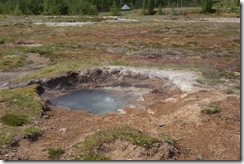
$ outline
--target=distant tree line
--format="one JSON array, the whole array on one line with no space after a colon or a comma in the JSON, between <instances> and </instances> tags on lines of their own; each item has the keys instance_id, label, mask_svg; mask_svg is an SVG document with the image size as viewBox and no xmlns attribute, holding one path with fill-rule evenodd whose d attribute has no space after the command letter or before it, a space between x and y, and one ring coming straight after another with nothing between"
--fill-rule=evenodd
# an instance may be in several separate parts
<instances>
[{"instance_id":1,"label":"distant tree line","mask_svg":"<svg viewBox=\"0 0 244 164\"><path fill-rule=\"evenodd\" d=\"M47 15L95 15L99 12L106 12L116 8L119 9L126 3L131 9L137 9L141 8L151 16L154 12L154 8L157 7L199 7L203 4L206 9L211 8L212 0L4 0L0 0L0 14L11 14L20 15L24 14L28 15L32 14L36 15L40 14ZM232 0L230 1L236 1L236 5L240 5L239 0ZM223 1L227 1L225 0L213 0L218 2Z\"/></svg>"},{"instance_id":2,"label":"distant tree line","mask_svg":"<svg viewBox=\"0 0 244 164\"><path fill-rule=\"evenodd\" d=\"M142 6L142 1L144 0L0 0L0 14L17 14L15 15L23 14L28 14L26 15L33 14L55 15L74 15L78 14L91 15L95 15L99 12L108 12L114 3L120 8L125 4L129 5L132 8L141 8Z\"/></svg>"}]
</instances>

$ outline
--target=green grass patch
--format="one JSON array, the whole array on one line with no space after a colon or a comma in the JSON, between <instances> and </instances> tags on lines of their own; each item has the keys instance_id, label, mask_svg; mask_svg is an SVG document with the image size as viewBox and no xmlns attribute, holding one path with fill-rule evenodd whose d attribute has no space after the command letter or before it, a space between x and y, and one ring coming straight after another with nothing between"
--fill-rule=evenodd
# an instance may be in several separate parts
<instances>
[{"instance_id":1,"label":"green grass patch","mask_svg":"<svg viewBox=\"0 0 244 164\"><path fill-rule=\"evenodd\" d=\"M36 129L30 129L25 131L25 126L21 126L27 124L29 125L33 123L32 121L35 118L40 116L42 109L41 98L39 97L37 89L38 89L39 85L32 85L26 87L9 90L0 91L0 120L3 124L0 127L0 139L1 144L0 146L3 147L9 144L13 140L14 136L19 135L23 135L23 131L27 134L31 134L33 135L37 133Z\"/></svg>"},{"instance_id":2,"label":"green grass patch","mask_svg":"<svg viewBox=\"0 0 244 164\"><path fill-rule=\"evenodd\" d=\"M42 129L38 128L34 128L33 127L25 129L23 133L24 133L24 138L28 139L29 140L34 141L38 139L38 137L42 135Z\"/></svg>"},{"instance_id":3,"label":"green grass patch","mask_svg":"<svg viewBox=\"0 0 244 164\"><path fill-rule=\"evenodd\" d=\"M5 125L14 126L21 126L28 123L28 120L26 116L22 115L12 114L8 113L6 114L2 117L1 118L1 122L5 124Z\"/></svg>"},{"instance_id":4,"label":"green grass patch","mask_svg":"<svg viewBox=\"0 0 244 164\"><path fill-rule=\"evenodd\" d=\"M17 135L21 135L21 132L23 127L15 126L9 126L2 124L0 127L0 148L2 148L6 147L15 142L15 141L14 137Z\"/></svg>"},{"instance_id":5,"label":"green grass patch","mask_svg":"<svg viewBox=\"0 0 244 164\"><path fill-rule=\"evenodd\" d=\"M224 90L225 95L226 94L234 94L236 89L237 88L231 87L227 88Z\"/></svg>"},{"instance_id":6,"label":"green grass patch","mask_svg":"<svg viewBox=\"0 0 244 164\"><path fill-rule=\"evenodd\" d=\"M92 57L88 56L90 57L86 57L83 59L77 59L74 61L70 60L70 61L59 62L59 63L45 67L37 71L27 75L18 80L21 81L27 81L35 79L45 78L55 76L60 75L67 72L68 71L77 71L83 69L88 69L95 68L99 66L104 66L111 65L113 62L110 58L105 56L101 57L102 56L96 56Z\"/></svg>"},{"instance_id":7,"label":"green grass patch","mask_svg":"<svg viewBox=\"0 0 244 164\"><path fill-rule=\"evenodd\" d=\"M24 134L29 135L35 135L43 133L41 132L43 131L39 128L28 128L24 130Z\"/></svg>"},{"instance_id":8,"label":"green grass patch","mask_svg":"<svg viewBox=\"0 0 244 164\"><path fill-rule=\"evenodd\" d=\"M2 103L0 103L0 107L1 109L0 115L4 115L9 114L6 116L10 117L9 116L17 115L21 116L24 112L24 115L28 121L29 120L33 117L39 116L42 110L41 99L38 94L37 91L37 87L38 89L39 85L33 85L22 88L16 88L16 89L0 91L0 99Z\"/></svg>"},{"instance_id":9,"label":"green grass patch","mask_svg":"<svg viewBox=\"0 0 244 164\"><path fill-rule=\"evenodd\" d=\"M49 154L48 158L54 160L55 160L59 159L61 155L65 153L65 151L63 149L59 148L49 148L48 151L48 156Z\"/></svg>"},{"instance_id":10,"label":"green grass patch","mask_svg":"<svg viewBox=\"0 0 244 164\"><path fill-rule=\"evenodd\" d=\"M20 79L20 81L26 81L34 79L45 78L50 77L64 73L71 70L73 71L78 70L81 68L82 68L82 64L78 62L64 62L62 63L58 63L58 64L45 67L37 71L27 75ZM86 67L89 68L89 66Z\"/></svg>"},{"instance_id":11,"label":"green grass patch","mask_svg":"<svg viewBox=\"0 0 244 164\"><path fill-rule=\"evenodd\" d=\"M13 55L8 55L1 58L0 63L0 70L4 71L8 71L16 69L21 67L27 64L26 55L18 53L19 54Z\"/></svg>"},{"instance_id":12,"label":"green grass patch","mask_svg":"<svg viewBox=\"0 0 244 164\"><path fill-rule=\"evenodd\" d=\"M175 140L175 139L171 137L171 136L166 133L163 133L159 135L159 138L163 140L172 145L174 145L176 141Z\"/></svg>"},{"instance_id":13,"label":"green grass patch","mask_svg":"<svg viewBox=\"0 0 244 164\"><path fill-rule=\"evenodd\" d=\"M0 44L2 44L12 42L14 41L14 39L9 37L0 37Z\"/></svg>"},{"instance_id":14,"label":"green grass patch","mask_svg":"<svg viewBox=\"0 0 244 164\"><path fill-rule=\"evenodd\" d=\"M49 56L53 54L53 50L52 46L42 46L40 47L35 47L29 48L25 50L27 54L28 53L37 53L41 55L42 56Z\"/></svg>"},{"instance_id":15,"label":"green grass patch","mask_svg":"<svg viewBox=\"0 0 244 164\"><path fill-rule=\"evenodd\" d=\"M195 70L202 72L202 77L196 80L198 83L203 84L215 85L219 83L223 82L222 79L233 79L235 80L239 78L240 77L234 76L233 72L222 69L216 68L209 66L199 66L201 67L196 67Z\"/></svg>"},{"instance_id":16,"label":"green grass patch","mask_svg":"<svg viewBox=\"0 0 244 164\"><path fill-rule=\"evenodd\" d=\"M2 148L4 146L9 144L13 141L12 138L5 136L0 136L0 148Z\"/></svg>"},{"instance_id":17,"label":"green grass patch","mask_svg":"<svg viewBox=\"0 0 244 164\"><path fill-rule=\"evenodd\" d=\"M102 154L101 155L102 147L103 143L109 143L113 142L117 140L121 140L130 142L135 145L136 145L149 149L152 144L160 141L159 139L151 137L145 134L134 128L126 126L121 126L119 127L114 128L107 130L98 132L86 138L82 144L81 148L78 148L78 150L82 159L91 160L98 160L102 159L104 160L108 160L108 158Z\"/></svg>"},{"instance_id":18,"label":"green grass patch","mask_svg":"<svg viewBox=\"0 0 244 164\"><path fill-rule=\"evenodd\" d=\"M211 102L208 106L204 106L203 110L201 112L205 114L213 114L221 112L221 109L219 105L214 102Z\"/></svg>"}]
</instances>

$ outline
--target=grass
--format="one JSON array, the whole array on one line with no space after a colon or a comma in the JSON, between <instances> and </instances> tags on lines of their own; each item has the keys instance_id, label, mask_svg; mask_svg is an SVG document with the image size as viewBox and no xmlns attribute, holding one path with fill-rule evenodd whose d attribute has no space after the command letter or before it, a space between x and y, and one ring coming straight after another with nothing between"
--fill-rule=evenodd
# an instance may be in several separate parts
<instances>
[{"instance_id":1,"label":"grass","mask_svg":"<svg viewBox=\"0 0 244 164\"><path fill-rule=\"evenodd\" d=\"M176 140L166 133L163 133L159 135L159 138L163 140L172 145L174 145L176 141Z\"/></svg>"},{"instance_id":2,"label":"grass","mask_svg":"<svg viewBox=\"0 0 244 164\"><path fill-rule=\"evenodd\" d=\"M5 125L14 126L20 126L24 125L28 123L28 120L26 116L25 115L21 115L6 113L8 114L4 114L2 118L1 116L1 122L5 124Z\"/></svg>"},{"instance_id":3,"label":"grass","mask_svg":"<svg viewBox=\"0 0 244 164\"><path fill-rule=\"evenodd\" d=\"M239 39L240 28L238 24L232 23L227 24L223 23L217 26L213 23L206 26L206 22L192 23L170 22L164 22L161 16L157 15L151 16L140 16L140 10L134 10L121 13L131 19L138 19L138 22L122 23L102 23L81 27L56 27L36 26L27 24L25 17L19 17L7 16L7 18L1 18L2 22L6 22L10 20L20 22L24 22L23 28L17 28L14 26L4 27L0 27L1 31L6 32L10 29L14 32L3 37L15 38L15 42L21 41L27 43L40 43L44 46L36 47L28 47L0 46L1 57L0 68L2 64L5 70L11 70L28 65L25 57L12 59L6 56L16 54L12 49L16 50L18 54L37 53L49 59L48 65L24 77L21 81L54 76L62 73L66 71L90 68L107 65L123 65L137 67L185 69L192 70L191 64L195 66L194 70L203 72L205 78L197 80L204 84L211 83L216 84L221 82L222 77L232 78L231 72L234 68L230 69L228 65L237 66L234 61L239 60L239 52L240 47L229 44ZM95 20L109 13L98 13L102 16L88 17L83 16L71 17L56 16L56 17L28 16L28 21L32 22L53 21L84 21L91 19ZM175 8L178 14L183 13L188 15L186 16L196 18L197 11L201 8ZM162 50L173 50L166 54L156 54L157 60L151 60L143 58L144 54L149 54L154 51L159 52ZM224 51L229 61L224 56L216 57ZM177 55L177 52L184 52L185 56ZM164 8L164 12L170 12L170 8ZM196 57L204 55L204 59ZM107 52L112 49L115 53ZM190 42L196 44L188 46ZM217 48L219 53L214 53ZM154 19L159 21L153 23ZM164 55L171 57L168 59Z\"/></svg>"},{"instance_id":4,"label":"grass","mask_svg":"<svg viewBox=\"0 0 244 164\"><path fill-rule=\"evenodd\" d=\"M0 148L4 148L12 144L15 140L15 138L14 140L15 136L23 134L21 132L23 127L9 126L3 124L3 125L0 126Z\"/></svg>"},{"instance_id":5,"label":"grass","mask_svg":"<svg viewBox=\"0 0 244 164\"><path fill-rule=\"evenodd\" d=\"M240 92L240 87L242 86L238 85L234 85L236 86L232 86L228 87L222 91L226 94L239 94Z\"/></svg>"},{"instance_id":6,"label":"grass","mask_svg":"<svg viewBox=\"0 0 244 164\"><path fill-rule=\"evenodd\" d=\"M226 89L225 88L224 93L229 94L234 94L236 89L237 88L231 87L230 87Z\"/></svg>"},{"instance_id":7,"label":"grass","mask_svg":"<svg viewBox=\"0 0 244 164\"><path fill-rule=\"evenodd\" d=\"M145 134L134 128L126 126L122 126L114 128L107 130L98 132L86 138L82 144L81 148L78 148L79 154L80 152L80 157L84 160L108 160L109 158L103 155L102 152L102 147L103 143L110 143L115 141L118 140L128 141L135 145L136 145L149 149L152 144L155 143L160 142L160 140L156 138L151 137Z\"/></svg>"},{"instance_id":8,"label":"grass","mask_svg":"<svg viewBox=\"0 0 244 164\"><path fill-rule=\"evenodd\" d=\"M42 135L42 129L38 128L36 128L30 127L32 128L28 128L24 130L24 138L26 138L32 141L34 141L38 139L38 137Z\"/></svg>"},{"instance_id":9,"label":"grass","mask_svg":"<svg viewBox=\"0 0 244 164\"><path fill-rule=\"evenodd\" d=\"M217 113L221 112L221 109L219 105L214 102L211 102L208 106L204 106L204 107L201 112L205 114L209 114L208 115Z\"/></svg>"},{"instance_id":10,"label":"grass","mask_svg":"<svg viewBox=\"0 0 244 164\"><path fill-rule=\"evenodd\" d=\"M39 116L42 110L41 99L38 94L37 89L40 86L38 85L33 85L25 87L8 90L0 91L0 99L2 102L1 104L0 102L1 112L2 112L10 114L21 115L25 114L28 120L29 119L35 116Z\"/></svg>"},{"instance_id":11,"label":"grass","mask_svg":"<svg viewBox=\"0 0 244 164\"><path fill-rule=\"evenodd\" d=\"M42 56L49 56L53 54L53 48L54 50L53 46L43 46L39 47L34 47L26 49L26 53L37 53L41 55Z\"/></svg>"},{"instance_id":12,"label":"grass","mask_svg":"<svg viewBox=\"0 0 244 164\"><path fill-rule=\"evenodd\" d=\"M5 136L0 136L0 148L1 148L6 145L10 144L12 142L12 138Z\"/></svg>"},{"instance_id":13,"label":"grass","mask_svg":"<svg viewBox=\"0 0 244 164\"><path fill-rule=\"evenodd\" d=\"M39 128L28 128L24 130L24 134L27 135L32 135L30 136L34 135L38 135L42 133L42 130Z\"/></svg>"},{"instance_id":14,"label":"grass","mask_svg":"<svg viewBox=\"0 0 244 164\"><path fill-rule=\"evenodd\" d=\"M202 84L206 84L215 85L219 83L221 83L223 78L226 79L238 79L239 77L234 76L233 72L222 69L215 68L211 66L202 66L204 67L199 66L195 68L202 73L202 78L195 80L199 83Z\"/></svg>"},{"instance_id":15,"label":"grass","mask_svg":"<svg viewBox=\"0 0 244 164\"><path fill-rule=\"evenodd\" d=\"M93 66L88 64L84 64L84 66L82 60L81 62L77 61L73 62L67 62L69 61L61 63L60 63L46 67L43 68L37 71L32 73L25 76L18 80L22 81L26 81L34 79L46 78L61 74L71 70L74 71L82 69L83 67L87 68L91 68L95 66Z\"/></svg>"},{"instance_id":16,"label":"grass","mask_svg":"<svg viewBox=\"0 0 244 164\"><path fill-rule=\"evenodd\" d=\"M14 41L14 39L9 37L0 37L0 44L2 44L12 42Z\"/></svg>"},{"instance_id":17,"label":"grass","mask_svg":"<svg viewBox=\"0 0 244 164\"><path fill-rule=\"evenodd\" d=\"M65 151L63 149L59 148L49 148L48 151L48 156L49 154L48 158L54 160L55 160L59 159L61 155L65 153Z\"/></svg>"},{"instance_id":18,"label":"grass","mask_svg":"<svg viewBox=\"0 0 244 164\"><path fill-rule=\"evenodd\" d=\"M24 133L22 132L26 127L22 125L30 125L34 122L33 121L35 118L40 116L42 110L41 99L37 93L37 89L40 85L31 85L33 86L29 86L21 88L17 88L10 90L8 90L0 91L0 114L1 122L3 123L1 127L0 128L0 133L1 147L5 146L10 142L6 142L11 140L17 135L21 135Z\"/></svg>"},{"instance_id":19,"label":"grass","mask_svg":"<svg viewBox=\"0 0 244 164\"><path fill-rule=\"evenodd\" d=\"M14 70L23 66L27 64L26 57L26 55L19 53L17 53L17 54L5 56L4 57L1 61L0 59L0 70L5 71L9 71Z\"/></svg>"}]
</instances>

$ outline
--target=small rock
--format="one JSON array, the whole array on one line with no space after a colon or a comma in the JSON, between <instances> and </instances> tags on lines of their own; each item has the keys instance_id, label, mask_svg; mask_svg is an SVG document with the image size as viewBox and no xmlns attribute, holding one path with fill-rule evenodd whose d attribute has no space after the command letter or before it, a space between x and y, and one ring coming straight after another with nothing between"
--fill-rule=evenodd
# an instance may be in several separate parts
<instances>
[{"instance_id":1,"label":"small rock","mask_svg":"<svg viewBox=\"0 0 244 164\"><path fill-rule=\"evenodd\" d=\"M184 99L183 98L187 97L188 94L184 93L186 94L182 94L180 97L180 98Z\"/></svg>"},{"instance_id":2,"label":"small rock","mask_svg":"<svg viewBox=\"0 0 244 164\"><path fill-rule=\"evenodd\" d=\"M6 87L9 83L5 83L1 86L3 87Z\"/></svg>"},{"instance_id":3,"label":"small rock","mask_svg":"<svg viewBox=\"0 0 244 164\"><path fill-rule=\"evenodd\" d=\"M195 158L197 159L195 160L202 160L202 157L199 155L198 154Z\"/></svg>"},{"instance_id":4,"label":"small rock","mask_svg":"<svg viewBox=\"0 0 244 164\"><path fill-rule=\"evenodd\" d=\"M155 115L155 111L150 108L148 109L147 110L148 113L153 115L154 113Z\"/></svg>"},{"instance_id":5,"label":"small rock","mask_svg":"<svg viewBox=\"0 0 244 164\"><path fill-rule=\"evenodd\" d=\"M126 114L126 111L123 109L118 109L116 110L120 113L118 114Z\"/></svg>"},{"instance_id":6,"label":"small rock","mask_svg":"<svg viewBox=\"0 0 244 164\"><path fill-rule=\"evenodd\" d=\"M65 133L66 132L66 128L61 128L60 131L61 132Z\"/></svg>"},{"instance_id":7,"label":"small rock","mask_svg":"<svg viewBox=\"0 0 244 164\"><path fill-rule=\"evenodd\" d=\"M165 124L160 124L159 127L161 127L165 126Z\"/></svg>"},{"instance_id":8,"label":"small rock","mask_svg":"<svg viewBox=\"0 0 244 164\"><path fill-rule=\"evenodd\" d=\"M144 101L144 98L142 96L138 98L137 101Z\"/></svg>"},{"instance_id":9,"label":"small rock","mask_svg":"<svg viewBox=\"0 0 244 164\"><path fill-rule=\"evenodd\" d=\"M234 74L233 72L234 76L240 76L240 72L234 72Z\"/></svg>"},{"instance_id":10,"label":"small rock","mask_svg":"<svg viewBox=\"0 0 244 164\"><path fill-rule=\"evenodd\" d=\"M46 119L50 119L50 115L44 115L43 118Z\"/></svg>"},{"instance_id":11,"label":"small rock","mask_svg":"<svg viewBox=\"0 0 244 164\"><path fill-rule=\"evenodd\" d=\"M177 101L177 99L172 97L170 97L170 98L162 100L160 101L163 103L176 103Z\"/></svg>"},{"instance_id":12,"label":"small rock","mask_svg":"<svg viewBox=\"0 0 244 164\"><path fill-rule=\"evenodd\" d=\"M144 106L139 106L138 109L142 110L146 110L146 107Z\"/></svg>"},{"instance_id":13,"label":"small rock","mask_svg":"<svg viewBox=\"0 0 244 164\"><path fill-rule=\"evenodd\" d=\"M135 105L129 105L128 108L135 109L138 107Z\"/></svg>"}]
</instances>

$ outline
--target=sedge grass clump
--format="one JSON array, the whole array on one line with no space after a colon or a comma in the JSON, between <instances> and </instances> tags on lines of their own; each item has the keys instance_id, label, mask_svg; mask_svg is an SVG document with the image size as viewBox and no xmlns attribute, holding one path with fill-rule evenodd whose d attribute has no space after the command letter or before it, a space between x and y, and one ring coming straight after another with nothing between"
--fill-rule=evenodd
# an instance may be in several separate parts
<instances>
[{"instance_id":1,"label":"sedge grass clump","mask_svg":"<svg viewBox=\"0 0 244 164\"><path fill-rule=\"evenodd\" d=\"M171 137L171 136L166 133L162 133L162 135L161 133L159 137L163 140L167 142L168 144L173 145L175 144L175 139Z\"/></svg>"},{"instance_id":2,"label":"sedge grass clump","mask_svg":"<svg viewBox=\"0 0 244 164\"><path fill-rule=\"evenodd\" d=\"M24 130L24 138L29 139L27 140L33 141L37 140L39 136L40 137L42 134L42 130L39 128L28 128Z\"/></svg>"},{"instance_id":3,"label":"sedge grass clump","mask_svg":"<svg viewBox=\"0 0 244 164\"><path fill-rule=\"evenodd\" d=\"M59 148L49 148L48 151L49 159L55 160L59 159L61 155L65 153L65 151L63 149Z\"/></svg>"},{"instance_id":4,"label":"sedge grass clump","mask_svg":"<svg viewBox=\"0 0 244 164\"><path fill-rule=\"evenodd\" d=\"M214 102L211 102L208 106L204 106L203 110L201 112L205 114L210 114L208 115L217 113L221 112L221 109L219 105Z\"/></svg>"},{"instance_id":5,"label":"sedge grass clump","mask_svg":"<svg viewBox=\"0 0 244 164\"><path fill-rule=\"evenodd\" d=\"M0 148L1 148L6 145L10 144L12 142L12 138L11 138L7 136L8 137L0 135Z\"/></svg>"},{"instance_id":6,"label":"sedge grass clump","mask_svg":"<svg viewBox=\"0 0 244 164\"><path fill-rule=\"evenodd\" d=\"M13 42L14 40L12 38L8 37L0 37L0 44L8 43L9 42Z\"/></svg>"},{"instance_id":7,"label":"sedge grass clump","mask_svg":"<svg viewBox=\"0 0 244 164\"><path fill-rule=\"evenodd\" d=\"M229 94L234 94L235 92L235 88L231 87L232 88L228 88L224 90L224 93Z\"/></svg>"},{"instance_id":8,"label":"sedge grass clump","mask_svg":"<svg viewBox=\"0 0 244 164\"><path fill-rule=\"evenodd\" d=\"M12 71L24 66L27 64L26 55L25 55L21 53L16 53L18 54L7 55L2 58L1 57L0 64L0 71Z\"/></svg>"}]
</instances>

